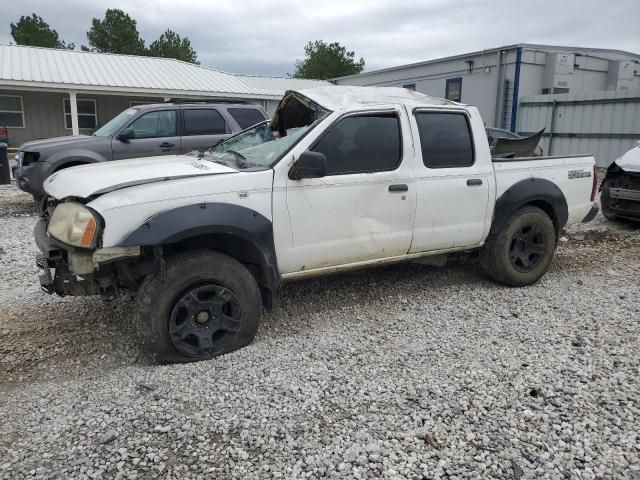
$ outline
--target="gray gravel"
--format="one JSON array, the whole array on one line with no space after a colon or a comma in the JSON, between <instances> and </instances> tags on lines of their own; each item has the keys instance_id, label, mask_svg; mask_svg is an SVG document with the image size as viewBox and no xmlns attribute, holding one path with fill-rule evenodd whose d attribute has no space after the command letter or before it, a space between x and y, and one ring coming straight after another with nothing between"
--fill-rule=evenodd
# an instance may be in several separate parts
<instances>
[{"instance_id":1,"label":"gray gravel","mask_svg":"<svg viewBox=\"0 0 640 480\"><path fill-rule=\"evenodd\" d=\"M640 430L639 327L640 229L607 222L600 217L592 224L565 233L551 271L537 286L520 289L508 289L489 282L472 260L457 260L443 268L403 265L286 285L282 307L265 316L255 343L223 358L197 364L154 366L131 339L130 299L103 305L98 299L54 298L38 291L31 236L35 217L29 213L28 199L12 188L0 189L0 478L207 478L216 479L239 478L640 478Z\"/></svg>"}]
</instances>

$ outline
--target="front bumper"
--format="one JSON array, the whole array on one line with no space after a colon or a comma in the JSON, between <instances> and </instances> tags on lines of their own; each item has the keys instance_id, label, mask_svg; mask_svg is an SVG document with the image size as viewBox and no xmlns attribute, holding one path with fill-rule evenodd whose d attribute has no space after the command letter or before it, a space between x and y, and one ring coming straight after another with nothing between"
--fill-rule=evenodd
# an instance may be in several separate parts
<instances>
[{"instance_id":1,"label":"front bumper","mask_svg":"<svg viewBox=\"0 0 640 480\"><path fill-rule=\"evenodd\" d=\"M15 169L14 174L16 185L22 190L34 196L34 198L39 198L44 195L43 184L44 178L43 176L45 167L49 165L42 162L35 161L26 166L19 166Z\"/></svg>"},{"instance_id":2,"label":"front bumper","mask_svg":"<svg viewBox=\"0 0 640 480\"><path fill-rule=\"evenodd\" d=\"M34 231L35 242L41 253L36 255L35 263L42 271L39 277L40 286L43 291L49 294L55 293L61 296L71 295L76 296L100 294L100 289L91 276L80 276L71 272L67 260L70 252L52 242L47 232L47 222L46 218L40 218L36 223Z\"/></svg>"},{"instance_id":3,"label":"front bumper","mask_svg":"<svg viewBox=\"0 0 640 480\"><path fill-rule=\"evenodd\" d=\"M609 210L615 215L621 218L625 218L635 220L640 220L640 190L610 187L608 192L609 194Z\"/></svg>"},{"instance_id":4,"label":"front bumper","mask_svg":"<svg viewBox=\"0 0 640 480\"><path fill-rule=\"evenodd\" d=\"M599 210L599 206L597 204L593 204L588 214L583 218L582 223L586 223L592 221L596 216Z\"/></svg>"}]
</instances>

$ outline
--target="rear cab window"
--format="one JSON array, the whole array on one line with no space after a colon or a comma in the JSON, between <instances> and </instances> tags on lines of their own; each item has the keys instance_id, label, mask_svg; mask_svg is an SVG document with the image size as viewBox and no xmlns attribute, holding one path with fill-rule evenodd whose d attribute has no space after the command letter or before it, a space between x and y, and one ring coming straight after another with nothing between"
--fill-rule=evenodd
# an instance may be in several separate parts
<instances>
[{"instance_id":1,"label":"rear cab window","mask_svg":"<svg viewBox=\"0 0 640 480\"><path fill-rule=\"evenodd\" d=\"M193 109L185 108L183 111L183 135L187 136L196 135L218 135L232 132L222 116L216 109L208 108L201 108Z\"/></svg>"},{"instance_id":2,"label":"rear cab window","mask_svg":"<svg viewBox=\"0 0 640 480\"><path fill-rule=\"evenodd\" d=\"M423 163L427 168L452 168L469 167L474 164L474 148L469 121L466 114L453 112L427 112L415 111L415 118L419 133Z\"/></svg>"},{"instance_id":3,"label":"rear cab window","mask_svg":"<svg viewBox=\"0 0 640 480\"><path fill-rule=\"evenodd\" d=\"M238 124L243 130L263 121L266 119L260 110L256 108L244 108L236 107L234 108L228 108L227 110L232 117Z\"/></svg>"}]
</instances>

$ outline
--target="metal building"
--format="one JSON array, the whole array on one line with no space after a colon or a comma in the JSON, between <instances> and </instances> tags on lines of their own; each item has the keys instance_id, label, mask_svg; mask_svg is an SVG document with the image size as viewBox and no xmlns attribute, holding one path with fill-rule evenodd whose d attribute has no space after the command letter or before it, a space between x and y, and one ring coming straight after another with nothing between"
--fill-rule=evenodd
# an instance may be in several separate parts
<instances>
[{"instance_id":1,"label":"metal building","mask_svg":"<svg viewBox=\"0 0 640 480\"><path fill-rule=\"evenodd\" d=\"M640 139L640 54L616 50L525 44L501 47L333 79L334 83L345 85L398 86L478 106L487 125L520 133L528 133L546 127L543 142L547 154L596 152L600 164L607 164ZM542 108L542 102L548 102L548 111L532 113L532 107ZM586 107L567 110L563 107L579 105ZM600 105L600 110L588 109L587 105ZM582 138L582 142L568 141L577 136ZM597 115L588 122L583 116ZM624 119L624 124L616 118ZM610 104L611 108L601 107Z\"/></svg>"},{"instance_id":2,"label":"metal building","mask_svg":"<svg viewBox=\"0 0 640 480\"><path fill-rule=\"evenodd\" d=\"M125 109L140 103L157 103L169 98L244 101L262 105L269 113L273 111L286 90L307 88L329 84L323 81L236 75L172 59L110 54L0 44L0 126L7 126L10 146L15 147L29 140L91 132L99 125L105 123Z\"/></svg>"}]
</instances>

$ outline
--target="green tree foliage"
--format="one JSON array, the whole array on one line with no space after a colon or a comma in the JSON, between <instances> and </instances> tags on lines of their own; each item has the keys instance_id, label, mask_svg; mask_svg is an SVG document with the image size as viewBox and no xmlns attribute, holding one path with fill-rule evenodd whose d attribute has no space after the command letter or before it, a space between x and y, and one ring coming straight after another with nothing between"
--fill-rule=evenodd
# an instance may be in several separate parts
<instances>
[{"instance_id":1,"label":"green tree foliage","mask_svg":"<svg viewBox=\"0 0 640 480\"><path fill-rule=\"evenodd\" d=\"M354 51L348 51L337 42L331 43L327 43L321 40L316 41L307 43L305 47L305 56L304 60L296 60L294 78L319 79L327 79L360 73L363 69L366 61L362 58L356 61Z\"/></svg>"},{"instance_id":2,"label":"green tree foliage","mask_svg":"<svg viewBox=\"0 0 640 480\"><path fill-rule=\"evenodd\" d=\"M72 43L67 44L59 38L57 31L53 29L39 16L34 13L30 16L22 16L16 24L10 23L11 34L16 44L21 45L43 47L67 49L72 49L76 46Z\"/></svg>"},{"instance_id":3,"label":"green tree foliage","mask_svg":"<svg viewBox=\"0 0 640 480\"><path fill-rule=\"evenodd\" d=\"M168 29L159 37L159 39L150 44L148 52L149 56L159 57L172 58L191 63L199 64L195 50L192 48L189 38L182 38L176 33Z\"/></svg>"},{"instance_id":4,"label":"green tree foliage","mask_svg":"<svg viewBox=\"0 0 640 480\"><path fill-rule=\"evenodd\" d=\"M91 28L87 33L87 37L92 51L121 54L142 55L146 54L145 44L137 29L137 22L122 10L116 9L107 9L103 20L93 18ZM86 46L82 50L89 50Z\"/></svg>"}]
</instances>

